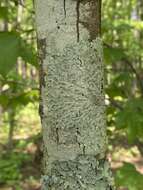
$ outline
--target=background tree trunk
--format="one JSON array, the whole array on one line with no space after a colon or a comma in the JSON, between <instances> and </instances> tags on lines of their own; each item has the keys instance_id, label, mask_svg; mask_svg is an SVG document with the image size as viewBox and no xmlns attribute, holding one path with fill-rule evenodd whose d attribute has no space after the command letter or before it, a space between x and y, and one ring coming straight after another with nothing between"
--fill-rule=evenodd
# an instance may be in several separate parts
<instances>
[{"instance_id":1,"label":"background tree trunk","mask_svg":"<svg viewBox=\"0 0 143 190\"><path fill-rule=\"evenodd\" d=\"M101 21L101 0L36 0L35 4L36 10L36 16L38 39L38 44L40 63L41 64L40 75L41 80L40 85L41 93L40 110L39 108L43 129L44 147L44 164L45 174L42 178L42 190L112 190L112 178L108 163L105 158L106 147L107 143L104 98L104 89L102 53L102 44L99 37Z\"/></svg>"}]
</instances>

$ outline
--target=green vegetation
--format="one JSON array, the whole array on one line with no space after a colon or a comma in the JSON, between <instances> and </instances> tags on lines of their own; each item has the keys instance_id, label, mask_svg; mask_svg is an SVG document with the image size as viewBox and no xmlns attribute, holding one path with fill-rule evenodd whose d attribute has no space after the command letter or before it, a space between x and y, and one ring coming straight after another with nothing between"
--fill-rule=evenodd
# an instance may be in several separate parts
<instances>
[{"instance_id":1,"label":"green vegetation","mask_svg":"<svg viewBox=\"0 0 143 190\"><path fill-rule=\"evenodd\" d=\"M27 0L23 1L15 0L1 0L0 3L0 153L0 190L8 189L25 190L40 188L39 183L40 176L41 160L41 148L40 123L38 113L39 90L38 77L38 63L36 54L36 35L34 23L34 16L33 0ZM119 189L126 190L143 190L143 170L142 168L143 158L143 82L143 5L142 0L103 0L102 17L102 34L104 49L105 71L106 93L107 113L107 117L109 140L109 158L114 171L116 184Z\"/></svg>"}]
</instances>

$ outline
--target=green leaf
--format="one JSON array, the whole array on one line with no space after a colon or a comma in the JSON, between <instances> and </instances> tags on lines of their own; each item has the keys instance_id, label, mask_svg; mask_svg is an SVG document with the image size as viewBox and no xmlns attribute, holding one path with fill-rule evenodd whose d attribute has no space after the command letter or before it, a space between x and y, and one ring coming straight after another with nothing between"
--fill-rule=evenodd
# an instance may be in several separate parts
<instances>
[{"instance_id":1,"label":"green leaf","mask_svg":"<svg viewBox=\"0 0 143 190\"><path fill-rule=\"evenodd\" d=\"M25 41L22 39L20 41L20 55L23 59L24 61L28 63L34 65L32 66L38 67L38 63L35 49L29 44Z\"/></svg>"},{"instance_id":2,"label":"green leaf","mask_svg":"<svg viewBox=\"0 0 143 190\"><path fill-rule=\"evenodd\" d=\"M135 166L129 163L124 163L123 167L119 168L116 173L115 180L116 184L118 187L121 186L128 188L128 190L142 190L143 186L143 175L138 172L135 167Z\"/></svg>"},{"instance_id":3,"label":"green leaf","mask_svg":"<svg viewBox=\"0 0 143 190\"><path fill-rule=\"evenodd\" d=\"M0 19L2 19L7 20L8 18L8 8L6 7L0 7Z\"/></svg>"},{"instance_id":4,"label":"green leaf","mask_svg":"<svg viewBox=\"0 0 143 190\"><path fill-rule=\"evenodd\" d=\"M31 91L24 92L14 97L10 98L9 102L9 106L13 106L11 107L16 108L18 106L24 106L28 104L29 102L33 102L34 104L34 102L39 100L39 97L38 90L29 90Z\"/></svg>"},{"instance_id":5,"label":"green leaf","mask_svg":"<svg viewBox=\"0 0 143 190\"><path fill-rule=\"evenodd\" d=\"M11 69L13 68L17 61L17 58L19 54L19 35L17 33L11 32L0 32L0 74L4 76L6 76Z\"/></svg>"},{"instance_id":6,"label":"green leaf","mask_svg":"<svg viewBox=\"0 0 143 190\"><path fill-rule=\"evenodd\" d=\"M14 95L16 94L12 95L8 93L2 93L0 96L0 104L4 109L8 109L10 107L14 109L15 109L19 106L24 106L31 102L34 103L39 100L39 94L38 90L30 90L26 92L22 92L21 94Z\"/></svg>"},{"instance_id":7,"label":"green leaf","mask_svg":"<svg viewBox=\"0 0 143 190\"><path fill-rule=\"evenodd\" d=\"M124 110L118 112L116 116L116 124L117 128L122 129L124 129L127 135L128 140L132 143L133 142L137 139L143 139L143 106L143 102L141 98L134 98L136 99L131 99L125 103Z\"/></svg>"},{"instance_id":8,"label":"green leaf","mask_svg":"<svg viewBox=\"0 0 143 190\"><path fill-rule=\"evenodd\" d=\"M117 96L124 97L124 95L121 88L116 85L118 84L113 83L109 86L108 87L106 90L106 94L107 93L109 97L113 98Z\"/></svg>"},{"instance_id":9,"label":"green leaf","mask_svg":"<svg viewBox=\"0 0 143 190\"><path fill-rule=\"evenodd\" d=\"M8 103L9 101L9 97L5 94L0 94L0 104L3 108L7 108Z\"/></svg>"},{"instance_id":10,"label":"green leaf","mask_svg":"<svg viewBox=\"0 0 143 190\"><path fill-rule=\"evenodd\" d=\"M108 47L106 47L108 46L104 47L103 52L104 50L104 59L107 64L115 63L115 62L119 61L127 56L125 54L123 50L123 49L118 48Z\"/></svg>"},{"instance_id":11,"label":"green leaf","mask_svg":"<svg viewBox=\"0 0 143 190\"><path fill-rule=\"evenodd\" d=\"M109 96L110 97L115 98L116 96L120 97L119 96L123 98L126 98L126 93L124 93L129 91L130 93L130 88L132 87L132 83L133 77L130 72L120 73L119 71L119 73L115 75L114 73L114 79L111 80L113 80L111 84L109 85L108 86L106 90L106 91Z\"/></svg>"}]
</instances>

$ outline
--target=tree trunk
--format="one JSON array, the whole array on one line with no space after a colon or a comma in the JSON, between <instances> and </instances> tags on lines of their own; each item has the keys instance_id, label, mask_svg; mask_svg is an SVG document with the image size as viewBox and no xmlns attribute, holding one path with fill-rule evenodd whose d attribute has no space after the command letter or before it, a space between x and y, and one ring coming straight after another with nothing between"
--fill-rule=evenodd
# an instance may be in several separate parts
<instances>
[{"instance_id":1,"label":"tree trunk","mask_svg":"<svg viewBox=\"0 0 143 190\"><path fill-rule=\"evenodd\" d=\"M8 137L8 141L7 146L8 152L11 152L13 148L13 137L14 133L15 121L15 110L14 110L11 108L9 108L8 112L8 116L9 128Z\"/></svg>"},{"instance_id":2,"label":"tree trunk","mask_svg":"<svg viewBox=\"0 0 143 190\"><path fill-rule=\"evenodd\" d=\"M36 0L35 4L36 10L36 17L39 55L41 67L40 72L40 87L41 91L40 112L43 130L44 146L44 164L45 174L42 178L42 190L112 190L112 178L108 163L105 158L106 147L107 143L106 132L105 109L104 100L104 89L102 53L102 44L99 36L100 32L100 16L101 0Z\"/></svg>"}]
</instances>

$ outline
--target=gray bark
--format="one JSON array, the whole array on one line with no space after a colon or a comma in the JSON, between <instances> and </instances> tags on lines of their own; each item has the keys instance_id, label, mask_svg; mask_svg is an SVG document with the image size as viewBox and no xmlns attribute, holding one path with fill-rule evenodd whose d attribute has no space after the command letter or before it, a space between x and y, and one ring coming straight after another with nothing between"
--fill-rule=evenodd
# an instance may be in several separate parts
<instances>
[{"instance_id":1,"label":"gray bark","mask_svg":"<svg viewBox=\"0 0 143 190\"><path fill-rule=\"evenodd\" d=\"M100 32L100 8L99 0L36 0L35 4L36 10L36 17L39 55L41 67L40 72L41 84L40 88L41 90L40 113L43 128L44 150L45 174L42 178L42 190L111 190L113 181L108 163L105 158L107 141L105 116L104 93L103 65L102 56L102 44L98 35Z\"/></svg>"}]
</instances>

